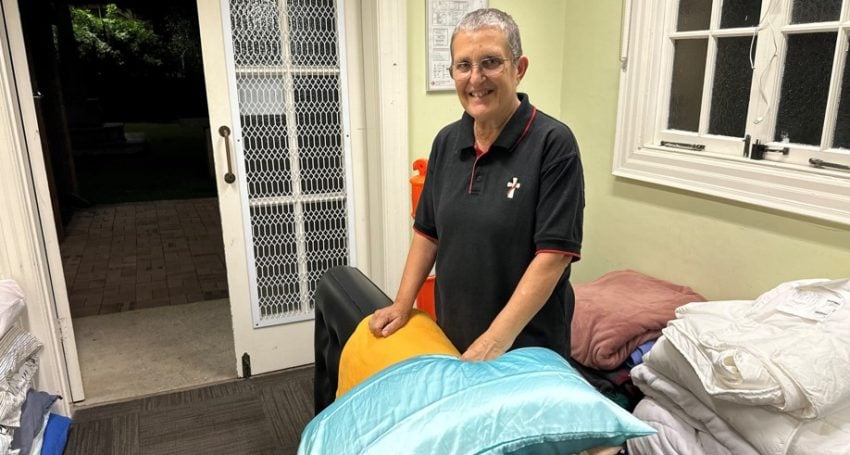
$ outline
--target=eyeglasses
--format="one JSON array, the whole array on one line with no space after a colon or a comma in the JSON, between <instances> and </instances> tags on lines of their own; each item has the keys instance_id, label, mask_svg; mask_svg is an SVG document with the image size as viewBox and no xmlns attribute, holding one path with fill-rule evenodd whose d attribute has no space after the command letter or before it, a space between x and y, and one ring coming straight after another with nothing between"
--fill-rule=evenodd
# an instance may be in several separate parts
<instances>
[{"instance_id":1,"label":"eyeglasses","mask_svg":"<svg viewBox=\"0 0 850 455\"><path fill-rule=\"evenodd\" d=\"M493 77L502 73L505 67L506 59L498 57L488 57L483 59L477 64L464 61L455 63L448 67L450 75L455 81L460 81L467 79L471 76L474 67L478 67L480 72L487 77Z\"/></svg>"}]
</instances>

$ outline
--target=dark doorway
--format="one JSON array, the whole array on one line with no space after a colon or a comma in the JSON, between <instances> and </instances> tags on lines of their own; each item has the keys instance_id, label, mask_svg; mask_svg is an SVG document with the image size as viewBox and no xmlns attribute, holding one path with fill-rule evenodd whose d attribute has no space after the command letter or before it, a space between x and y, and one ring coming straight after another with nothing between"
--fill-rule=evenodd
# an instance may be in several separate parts
<instances>
[{"instance_id":1,"label":"dark doorway","mask_svg":"<svg viewBox=\"0 0 850 455\"><path fill-rule=\"evenodd\" d=\"M122 0L106 3L72 0L18 0L28 64L69 303L78 363L68 362L70 376L76 366L86 395L71 397L84 406L206 384L235 378L234 348L220 216L209 143L208 118L197 8L194 0L159 2Z\"/></svg>"},{"instance_id":2,"label":"dark doorway","mask_svg":"<svg viewBox=\"0 0 850 455\"><path fill-rule=\"evenodd\" d=\"M196 6L193 0L162 2L123 0L106 3L70 0L31 0L19 2L42 139L72 315L77 317L227 298L227 284L209 136L209 129Z\"/></svg>"}]
</instances>

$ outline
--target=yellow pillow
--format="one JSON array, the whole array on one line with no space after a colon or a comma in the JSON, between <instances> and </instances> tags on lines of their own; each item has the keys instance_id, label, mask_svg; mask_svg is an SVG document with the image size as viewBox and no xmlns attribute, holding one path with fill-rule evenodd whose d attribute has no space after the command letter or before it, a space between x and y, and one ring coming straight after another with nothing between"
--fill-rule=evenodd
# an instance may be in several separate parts
<instances>
[{"instance_id":1,"label":"yellow pillow","mask_svg":"<svg viewBox=\"0 0 850 455\"><path fill-rule=\"evenodd\" d=\"M433 320L424 312L414 309L406 325L388 337L376 337L370 331L368 326L371 315L362 320L344 346L340 357L337 398L374 374L385 368L402 361L416 356L428 354L444 354L460 357L460 354Z\"/></svg>"}]
</instances>

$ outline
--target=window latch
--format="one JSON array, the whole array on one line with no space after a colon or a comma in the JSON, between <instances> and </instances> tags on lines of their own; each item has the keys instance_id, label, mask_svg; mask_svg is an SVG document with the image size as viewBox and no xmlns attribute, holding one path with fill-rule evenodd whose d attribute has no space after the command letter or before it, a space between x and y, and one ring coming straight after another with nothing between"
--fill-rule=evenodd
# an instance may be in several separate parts
<instances>
[{"instance_id":1,"label":"window latch","mask_svg":"<svg viewBox=\"0 0 850 455\"><path fill-rule=\"evenodd\" d=\"M814 158L810 158L809 161L810 165L817 168L829 168L850 171L850 166L845 165L822 160Z\"/></svg>"},{"instance_id":2,"label":"window latch","mask_svg":"<svg viewBox=\"0 0 850 455\"><path fill-rule=\"evenodd\" d=\"M765 153L771 152L772 153L780 153L786 156L790 154L790 150L787 146L782 148L772 148L762 143L757 139L752 145L750 153L750 158L754 160L763 160Z\"/></svg>"},{"instance_id":3,"label":"window latch","mask_svg":"<svg viewBox=\"0 0 850 455\"><path fill-rule=\"evenodd\" d=\"M663 141L663 139L660 143L661 146L676 148L694 151L704 151L705 147L704 145L700 144L683 143L679 142Z\"/></svg>"}]
</instances>

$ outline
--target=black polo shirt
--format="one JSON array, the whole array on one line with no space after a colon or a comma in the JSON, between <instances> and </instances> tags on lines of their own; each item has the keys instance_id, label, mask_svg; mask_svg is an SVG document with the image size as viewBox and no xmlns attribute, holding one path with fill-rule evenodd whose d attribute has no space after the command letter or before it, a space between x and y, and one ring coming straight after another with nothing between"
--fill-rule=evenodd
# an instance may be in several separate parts
<instances>
[{"instance_id":1,"label":"black polo shirt","mask_svg":"<svg viewBox=\"0 0 850 455\"><path fill-rule=\"evenodd\" d=\"M418 205L414 225L416 231L438 243L435 300L438 323L455 346L462 352L483 333L506 304L535 254L542 252L556 252L573 256L573 263L580 258L584 201L583 174L577 142L567 126L533 107L525 94L518 94L521 104L488 152L476 159L472 117L464 113L461 119L443 128L435 138L430 155L425 183ZM570 352L570 326L574 305L574 294L569 282L570 268L567 268L547 302L517 338L512 348L528 346L543 346L554 350L566 358Z\"/></svg>"}]
</instances>

